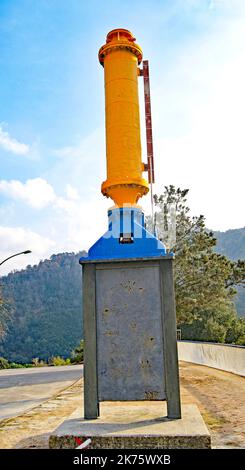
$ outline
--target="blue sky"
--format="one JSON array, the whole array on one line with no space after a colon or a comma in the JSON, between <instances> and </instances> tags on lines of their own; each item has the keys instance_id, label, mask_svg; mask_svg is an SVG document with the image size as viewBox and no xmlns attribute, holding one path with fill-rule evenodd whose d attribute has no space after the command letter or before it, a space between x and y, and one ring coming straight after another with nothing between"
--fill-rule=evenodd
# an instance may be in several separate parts
<instances>
[{"instance_id":1,"label":"blue sky","mask_svg":"<svg viewBox=\"0 0 245 470\"><path fill-rule=\"evenodd\" d=\"M106 210L111 204L100 195L100 184L105 178L104 97L103 70L97 59L98 48L104 43L107 32L117 27L130 28L150 62L154 138L157 175L156 193L168 183L190 188L190 204L193 214L203 213L210 228L223 230L244 226L244 179L245 47L245 2L241 0L170 0L132 1L34 0L0 0L0 259L19 250L30 248L34 254L4 265L4 272L37 262L53 253L88 248L105 229L107 222ZM142 93L141 87L142 140L143 156L145 152ZM149 197L141 201L145 211L149 211Z\"/></svg>"}]
</instances>

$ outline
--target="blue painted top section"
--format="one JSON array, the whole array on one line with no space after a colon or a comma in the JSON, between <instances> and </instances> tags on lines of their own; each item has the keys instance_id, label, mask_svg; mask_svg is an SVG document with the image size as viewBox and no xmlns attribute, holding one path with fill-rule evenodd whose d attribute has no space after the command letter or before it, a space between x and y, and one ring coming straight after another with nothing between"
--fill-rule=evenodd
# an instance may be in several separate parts
<instances>
[{"instance_id":1,"label":"blue painted top section","mask_svg":"<svg viewBox=\"0 0 245 470\"><path fill-rule=\"evenodd\" d=\"M151 233L144 228L144 215L141 208L127 207L125 208L116 208L108 211L108 218L109 220L108 229L101 238L99 238L93 246L89 249L87 257L80 258L79 262L87 261L106 260L130 258L148 258L163 256L167 255L165 245Z\"/></svg>"}]
</instances>

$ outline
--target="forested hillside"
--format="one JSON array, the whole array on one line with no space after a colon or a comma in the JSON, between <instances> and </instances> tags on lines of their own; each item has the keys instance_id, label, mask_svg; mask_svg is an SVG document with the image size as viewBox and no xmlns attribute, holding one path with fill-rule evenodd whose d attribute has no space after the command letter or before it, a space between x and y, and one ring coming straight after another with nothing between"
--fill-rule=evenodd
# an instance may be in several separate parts
<instances>
[{"instance_id":1,"label":"forested hillside","mask_svg":"<svg viewBox=\"0 0 245 470\"><path fill-rule=\"evenodd\" d=\"M224 232L217 231L213 233L217 239L217 251L221 254L223 254L233 260L245 259L245 227L238 229L228 230Z\"/></svg>"},{"instance_id":2,"label":"forested hillside","mask_svg":"<svg viewBox=\"0 0 245 470\"><path fill-rule=\"evenodd\" d=\"M233 260L245 259L245 227L242 228L230 230L223 232L218 231L214 233L217 240L217 244L216 251L228 257ZM245 316L245 288L239 285L237 289L238 293L235 300L238 316Z\"/></svg>"},{"instance_id":3,"label":"forested hillside","mask_svg":"<svg viewBox=\"0 0 245 470\"><path fill-rule=\"evenodd\" d=\"M18 272L12 273L1 279L2 291L3 296L10 306L12 319L9 323L7 334L0 344L0 355L16 362L30 362L34 356L45 360L55 355L69 356L82 337L82 300L81 267L78 262L79 258L83 254L63 253L51 256L50 260L41 261L38 265Z\"/></svg>"}]
</instances>

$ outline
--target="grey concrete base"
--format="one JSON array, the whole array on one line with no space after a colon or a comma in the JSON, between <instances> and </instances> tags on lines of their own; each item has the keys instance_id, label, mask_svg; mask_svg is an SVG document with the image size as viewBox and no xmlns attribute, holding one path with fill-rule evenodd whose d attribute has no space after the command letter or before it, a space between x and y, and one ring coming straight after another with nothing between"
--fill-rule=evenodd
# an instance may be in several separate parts
<instances>
[{"instance_id":1,"label":"grey concrete base","mask_svg":"<svg viewBox=\"0 0 245 470\"><path fill-rule=\"evenodd\" d=\"M87 420L83 419L83 410L81 409L73 413L70 418L63 422L54 432L49 438L49 448L76 448L78 445L75 438L79 438L83 441L89 437L92 441L89 448L94 449L135 449L139 448L148 449L201 448L211 448L211 438L206 426L196 405L182 405L182 418L177 420L171 420L167 418L166 402L103 402L101 405L101 417L95 420Z\"/></svg>"}]
</instances>

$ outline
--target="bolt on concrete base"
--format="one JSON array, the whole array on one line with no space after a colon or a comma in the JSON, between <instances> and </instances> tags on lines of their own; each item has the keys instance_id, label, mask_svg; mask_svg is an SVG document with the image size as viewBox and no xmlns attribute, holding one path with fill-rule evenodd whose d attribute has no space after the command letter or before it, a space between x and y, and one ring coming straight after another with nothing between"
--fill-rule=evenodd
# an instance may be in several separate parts
<instances>
[{"instance_id":1,"label":"bolt on concrete base","mask_svg":"<svg viewBox=\"0 0 245 470\"><path fill-rule=\"evenodd\" d=\"M177 420L171 420L167 418L166 402L103 402L101 405L101 416L96 420L84 420L82 409L77 410L54 431L49 440L49 448L77 448L79 440L83 442L91 438L90 449L161 449L200 448L205 449L211 448L211 438L207 428L196 405L183 405L182 410L182 418Z\"/></svg>"}]
</instances>

